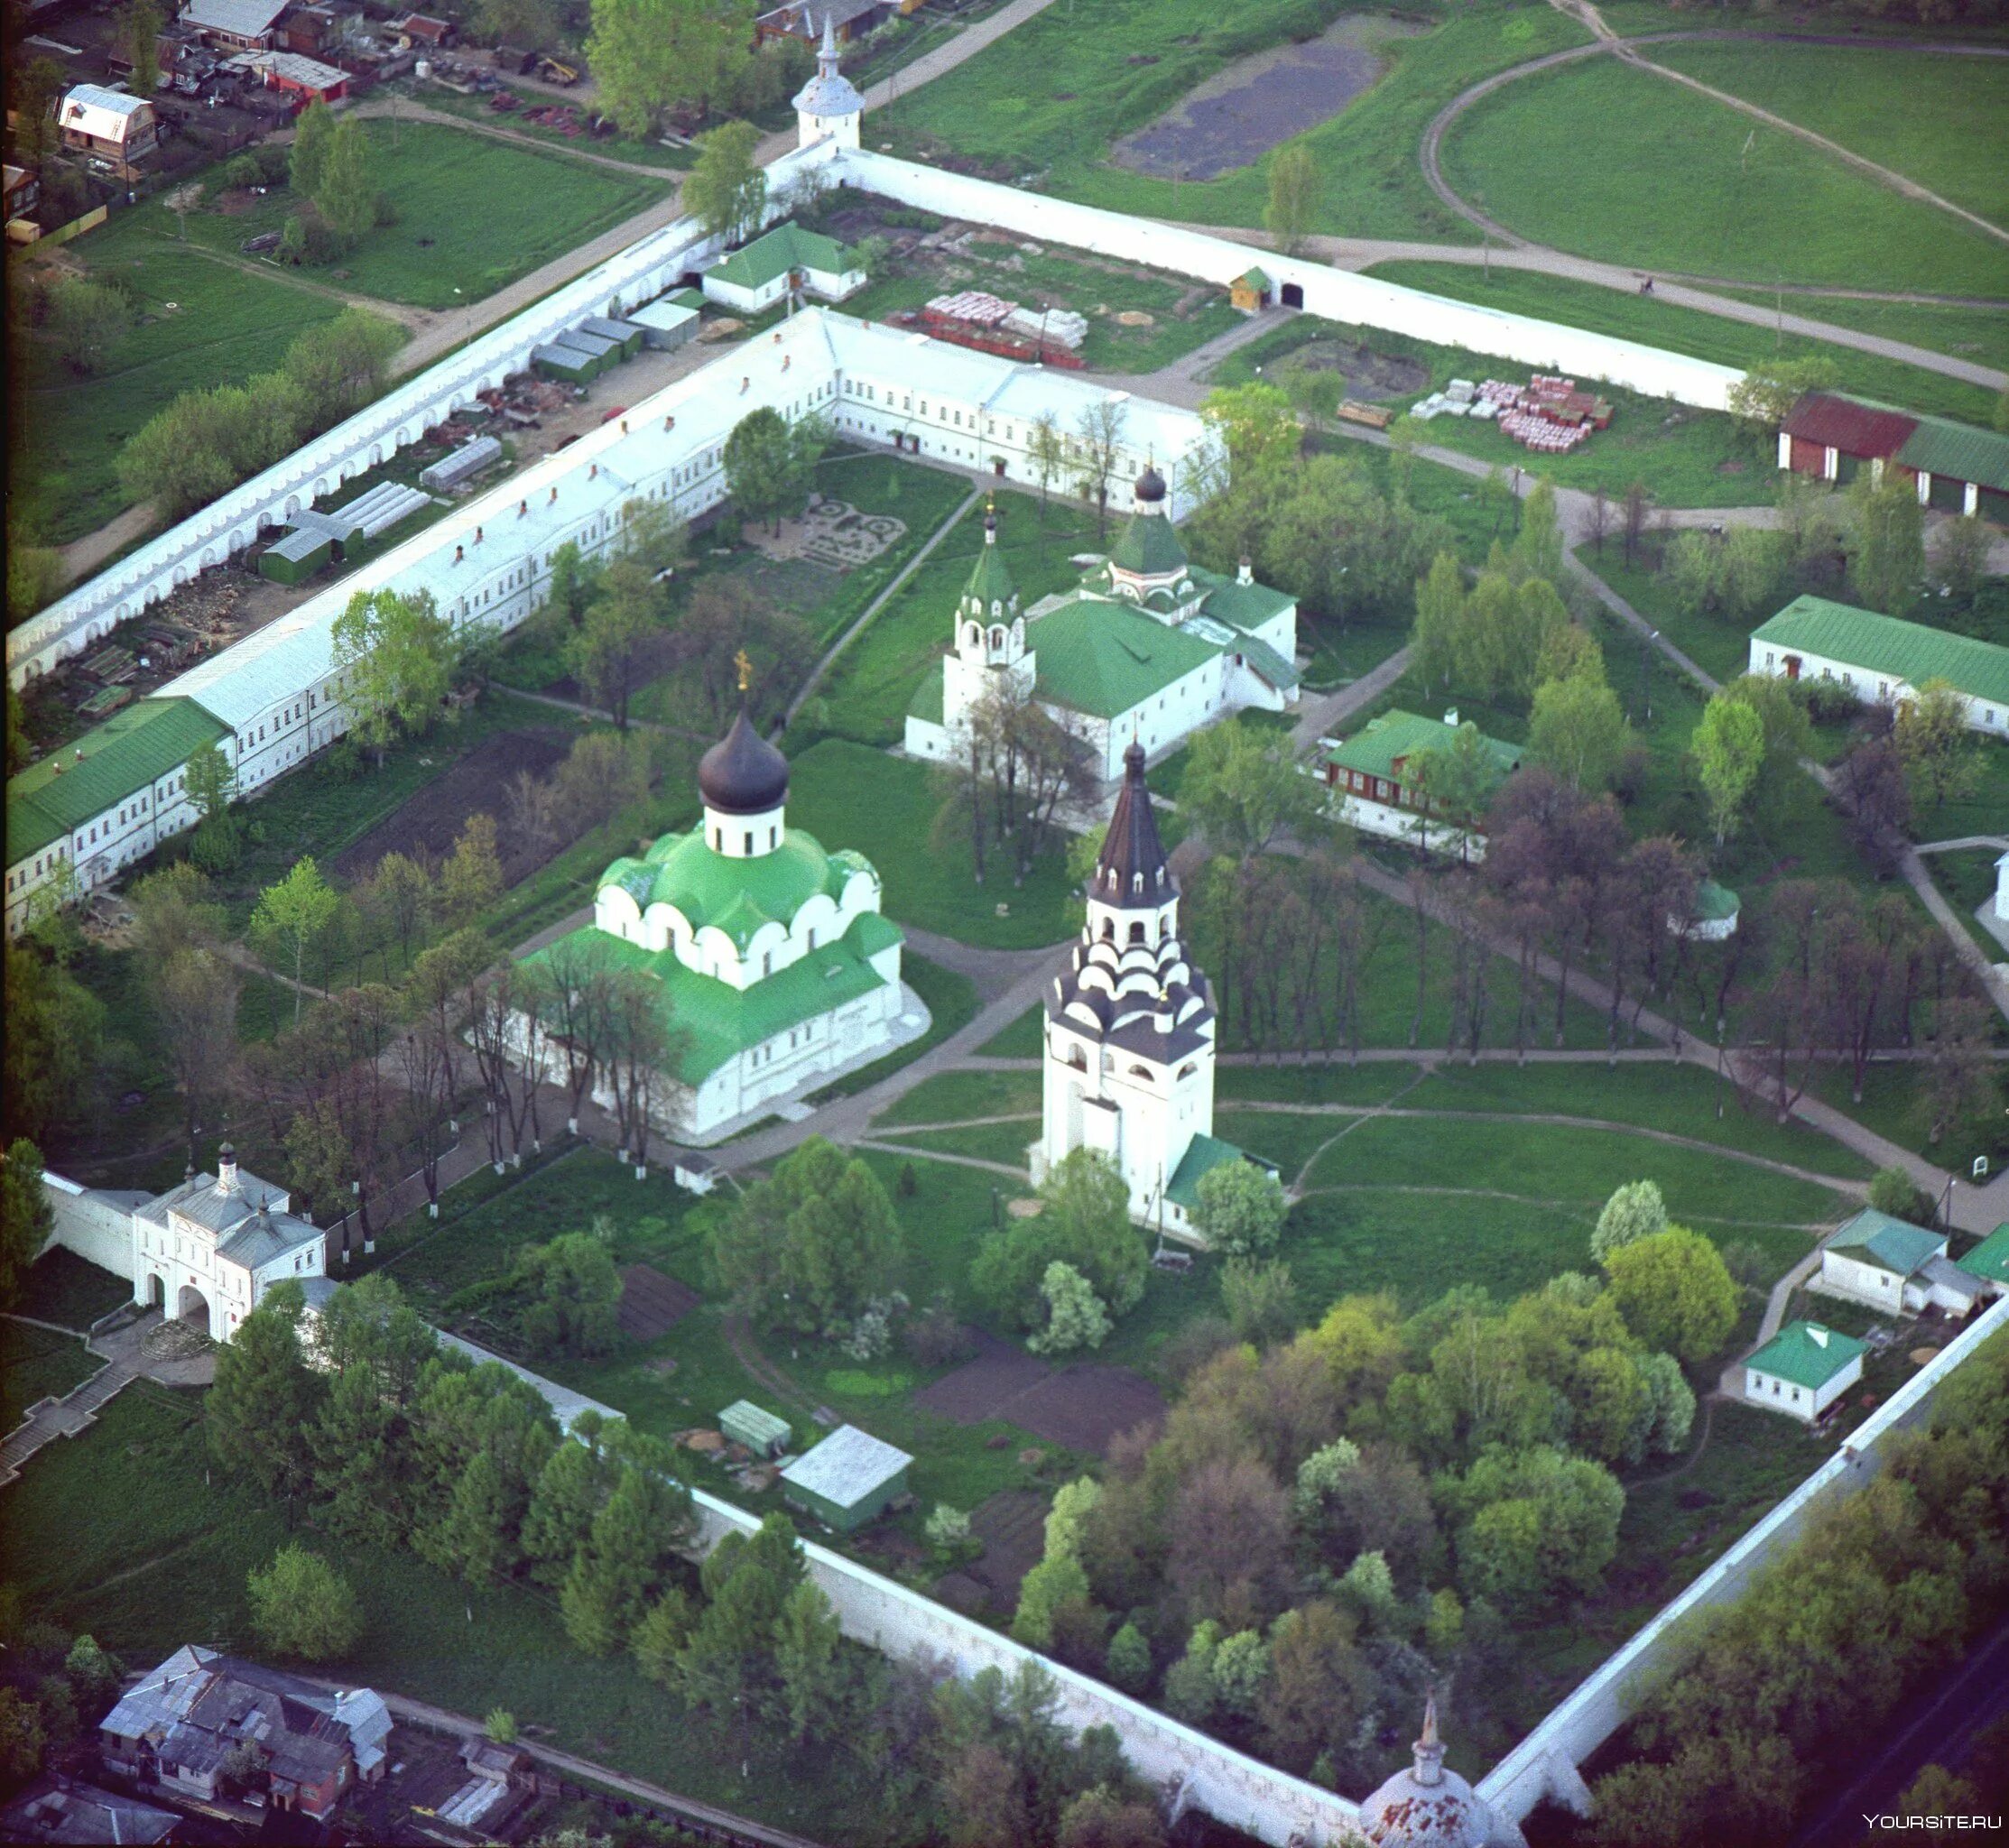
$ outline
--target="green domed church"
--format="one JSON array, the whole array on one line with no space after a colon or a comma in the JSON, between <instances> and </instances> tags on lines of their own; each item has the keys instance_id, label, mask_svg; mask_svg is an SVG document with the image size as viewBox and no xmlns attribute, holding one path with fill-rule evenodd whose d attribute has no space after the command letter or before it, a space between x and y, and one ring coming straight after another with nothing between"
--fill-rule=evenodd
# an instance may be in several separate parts
<instances>
[{"instance_id":1,"label":"green domed church","mask_svg":"<svg viewBox=\"0 0 2009 1848\"><path fill-rule=\"evenodd\" d=\"M639 968L660 984L665 1019L676 1048L680 1110L667 1129L688 1142L713 1141L817 1083L916 1036L926 1026L926 1008L901 983L902 932L881 914L881 882L874 866L856 852L828 850L810 835L785 825L790 764L780 751L759 736L744 712L699 764L702 821L692 832L660 836L643 856L614 860L598 881L594 922L531 957L552 977L582 970Z\"/></svg>"}]
</instances>

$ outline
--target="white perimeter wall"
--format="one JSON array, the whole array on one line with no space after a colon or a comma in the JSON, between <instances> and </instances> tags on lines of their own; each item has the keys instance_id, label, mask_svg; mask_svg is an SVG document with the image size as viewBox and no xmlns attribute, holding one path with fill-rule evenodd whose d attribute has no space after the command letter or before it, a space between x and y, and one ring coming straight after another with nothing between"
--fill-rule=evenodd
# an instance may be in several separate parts
<instances>
[{"instance_id":1,"label":"white perimeter wall","mask_svg":"<svg viewBox=\"0 0 2009 1848\"><path fill-rule=\"evenodd\" d=\"M53 1214L53 1230L43 1250L60 1246L130 1283L134 1276L134 1243L131 1214L101 1194L96 1194L60 1176L44 1172L43 1189Z\"/></svg>"},{"instance_id":2,"label":"white perimeter wall","mask_svg":"<svg viewBox=\"0 0 2009 1848\"><path fill-rule=\"evenodd\" d=\"M1607 382L1645 394L1720 411L1742 371L1614 337L1454 300L1201 233L1077 204L856 149L832 150L837 176L851 184L935 212L1208 281L1223 288L1251 267L1259 267L1277 283L1301 286L1307 311L1335 320L1394 330L1428 341L1498 356L1532 368Z\"/></svg>"}]
</instances>

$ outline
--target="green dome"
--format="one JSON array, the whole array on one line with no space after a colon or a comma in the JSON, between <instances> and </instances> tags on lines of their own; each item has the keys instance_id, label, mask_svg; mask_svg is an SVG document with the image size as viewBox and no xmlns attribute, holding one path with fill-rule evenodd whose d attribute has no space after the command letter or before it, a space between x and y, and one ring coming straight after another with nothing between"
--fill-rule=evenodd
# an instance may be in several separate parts
<instances>
[{"instance_id":1,"label":"green dome","mask_svg":"<svg viewBox=\"0 0 2009 1848\"><path fill-rule=\"evenodd\" d=\"M599 886L619 885L644 913L653 903L664 902L680 911L694 929L716 926L743 947L763 924L772 921L789 928L804 904L819 892L840 903L845 884L856 872L873 872L869 861L851 851L829 855L811 835L788 828L778 848L755 857L732 858L714 850L700 831L659 837L643 859L624 858L608 866Z\"/></svg>"}]
</instances>

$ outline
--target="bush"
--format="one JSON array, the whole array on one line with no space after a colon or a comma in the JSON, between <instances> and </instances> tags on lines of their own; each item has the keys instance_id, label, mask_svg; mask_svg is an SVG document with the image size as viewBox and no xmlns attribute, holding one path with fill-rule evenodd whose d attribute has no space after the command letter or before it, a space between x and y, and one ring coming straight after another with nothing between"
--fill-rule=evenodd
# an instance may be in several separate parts
<instances>
[{"instance_id":1,"label":"bush","mask_svg":"<svg viewBox=\"0 0 2009 1848\"><path fill-rule=\"evenodd\" d=\"M356 1596L346 1580L322 1557L294 1543L281 1549L265 1568L253 1568L246 1579L254 1627L265 1645L278 1654L313 1662L339 1659L353 1648L362 1628Z\"/></svg>"},{"instance_id":2,"label":"bush","mask_svg":"<svg viewBox=\"0 0 2009 1848\"><path fill-rule=\"evenodd\" d=\"M1804 704L1810 718L1817 724L1841 724L1852 721L1862 710L1862 702L1849 688L1838 681L1803 680L1795 684L1803 690Z\"/></svg>"},{"instance_id":3,"label":"bush","mask_svg":"<svg viewBox=\"0 0 2009 1848\"><path fill-rule=\"evenodd\" d=\"M1931 1199L1916 1185L1909 1172L1901 1167L1892 1166L1880 1169L1874 1176L1868 1190L1868 1205L1879 1212L1922 1224L1929 1223L1934 1207Z\"/></svg>"}]
</instances>

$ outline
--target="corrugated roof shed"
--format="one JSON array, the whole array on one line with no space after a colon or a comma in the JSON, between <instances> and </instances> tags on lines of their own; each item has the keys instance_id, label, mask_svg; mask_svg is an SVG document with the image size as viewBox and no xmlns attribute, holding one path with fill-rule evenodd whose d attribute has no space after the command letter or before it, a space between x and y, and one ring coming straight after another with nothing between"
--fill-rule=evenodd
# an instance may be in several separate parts
<instances>
[{"instance_id":1,"label":"corrugated roof shed","mask_svg":"<svg viewBox=\"0 0 2009 1848\"><path fill-rule=\"evenodd\" d=\"M6 795L7 864L11 866L47 848L179 768L197 748L232 736L232 728L191 698L159 697L139 700L65 747L8 779Z\"/></svg>"},{"instance_id":2,"label":"corrugated roof shed","mask_svg":"<svg viewBox=\"0 0 2009 1848\"><path fill-rule=\"evenodd\" d=\"M1810 596L1802 595L1754 632L1753 639L1775 649L1809 653L1866 670L1918 687L1931 679L1945 679L1967 696L2009 704L2009 647L1904 621Z\"/></svg>"},{"instance_id":3,"label":"corrugated roof shed","mask_svg":"<svg viewBox=\"0 0 2009 1848\"><path fill-rule=\"evenodd\" d=\"M1923 472L2009 493L2009 435L1985 430L1937 417L1920 417L1915 429L1899 451L1897 459L1906 467Z\"/></svg>"},{"instance_id":4,"label":"corrugated roof shed","mask_svg":"<svg viewBox=\"0 0 2009 1848\"><path fill-rule=\"evenodd\" d=\"M843 1508L853 1507L912 1464L912 1456L855 1427L845 1424L781 1473L783 1481Z\"/></svg>"},{"instance_id":5,"label":"corrugated roof shed","mask_svg":"<svg viewBox=\"0 0 2009 1848\"><path fill-rule=\"evenodd\" d=\"M199 29L214 30L242 38L255 38L269 31L292 0L192 0L182 15L184 22Z\"/></svg>"},{"instance_id":6,"label":"corrugated roof shed","mask_svg":"<svg viewBox=\"0 0 2009 1848\"><path fill-rule=\"evenodd\" d=\"M1789 436L1856 457L1894 457L1915 430L1918 420L1908 413L1868 402L1828 393L1811 393L1801 397L1789 413L1782 427Z\"/></svg>"}]
</instances>

